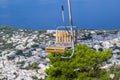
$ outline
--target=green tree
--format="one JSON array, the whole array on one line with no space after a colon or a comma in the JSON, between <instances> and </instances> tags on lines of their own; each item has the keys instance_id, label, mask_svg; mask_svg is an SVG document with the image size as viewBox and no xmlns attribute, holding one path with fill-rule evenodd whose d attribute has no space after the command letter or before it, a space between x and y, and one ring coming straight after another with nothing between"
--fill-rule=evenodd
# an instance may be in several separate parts
<instances>
[{"instance_id":1,"label":"green tree","mask_svg":"<svg viewBox=\"0 0 120 80\"><path fill-rule=\"evenodd\" d=\"M61 59L60 56L54 53L49 54L48 57L50 60L50 64L51 64L50 68L46 69L46 73L48 74L47 80L109 80L109 76L107 72L105 70L101 70L100 68L100 64L108 59L112 56L112 52L110 50L106 50L101 52L98 52L89 47L84 44L78 44L75 48L75 55L70 59ZM63 56L67 56L71 54L71 51L66 51L61 55Z\"/></svg>"},{"instance_id":2,"label":"green tree","mask_svg":"<svg viewBox=\"0 0 120 80\"><path fill-rule=\"evenodd\" d=\"M16 55L22 55L20 56L24 55L22 50L17 50Z\"/></svg>"},{"instance_id":3,"label":"green tree","mask_svg":"<svg viewBox=\"0 0 120 80\"><path fill-rule=\"evenodd\" d=\"M34 69L38 68L38 63L37 62L33 62L31 66L32 69Z\"/></svg>"}]
</instances>

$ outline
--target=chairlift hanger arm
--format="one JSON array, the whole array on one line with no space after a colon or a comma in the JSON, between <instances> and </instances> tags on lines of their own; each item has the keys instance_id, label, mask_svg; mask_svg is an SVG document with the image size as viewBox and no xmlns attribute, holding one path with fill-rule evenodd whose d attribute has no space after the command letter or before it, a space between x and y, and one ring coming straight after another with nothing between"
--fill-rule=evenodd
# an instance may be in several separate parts
<instances>
[{"instance_id":1,"label":"chairlift hanger arm","mask_svg":"<svg viewBox=\"0 0 120 80\"><path fill-rule=\"evenodd\" d=\"M64 10L64 6L63 5L61 6L62 12L62 20L65 28L68 33L70 34L70 33L67 27L66 26L65 21Z\"/></svg>"},{"instance_id":2,"label":"chairlift hanger arm","mask_svg":"<svg viewBox=\"0 0 120 80\"><path fill-rule=\"evenodd\" d=\"M75 45L74 44L74 40L73 27L72 17L71 4L70 0L68 0L68 5L69 15L70 23L71 35L72 47L72 54L68 57L61 56L61 58L66 59L71 59L74 55L74 49L75 51L74 47Z\"/></svg>"}]
</instances>

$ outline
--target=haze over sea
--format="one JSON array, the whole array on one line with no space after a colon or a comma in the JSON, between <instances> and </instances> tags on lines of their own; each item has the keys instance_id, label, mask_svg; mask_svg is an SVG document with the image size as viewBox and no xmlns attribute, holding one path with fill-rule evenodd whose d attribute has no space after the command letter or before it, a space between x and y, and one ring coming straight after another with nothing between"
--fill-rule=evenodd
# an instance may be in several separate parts
<instances>
[{"instance_id":1,"label":"haze over sea","mask_svg":"<svg viewBox=\"0 0 120 80\"><path fill-rule=\"evenodd\" d=\"M11 26L19 28L39 29L56 29L56 26L60 26L63 25L61 17L61 5L63 4L65 8L65 20L67 25L69 25L68 14L67 4L67 0L0 0L0 25ZM73 16L73 24L79 28L98 29L120 29L120 0L71 0Z\"/></svg>"}]
</instances>

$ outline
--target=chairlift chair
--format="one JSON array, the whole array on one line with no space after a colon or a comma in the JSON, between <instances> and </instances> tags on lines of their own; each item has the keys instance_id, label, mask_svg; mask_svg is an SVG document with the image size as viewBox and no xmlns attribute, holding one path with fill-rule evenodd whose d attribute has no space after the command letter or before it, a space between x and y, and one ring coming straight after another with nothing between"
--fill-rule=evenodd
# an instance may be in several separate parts
<instances>
[{"instance_id":1,"label":"chairlift chair","mask_svg":"<svg viewBox=\"0 0 120 80\"><path fill-rule=\"evenodd\" d=\"M56 53L63 53L64 51L72 48L72 42L71 37L69 32L65 30L59 30L59 28L64 28L62 26L60 27L59 26L56 30L56 38L55 45L50 46L46 47L45 51L49 53L53 52ZM73 31L74 35L74 43L76 43L76 31Z\"/></svg>"},{"instance_id":2,"label":"chairlift chair","mask_svg":"<svg viewBox=\"0 0 120 80\"><path fill-rule=\"evenodd\" d=\"M70 30L69 31L65 24L64 17L64 8L62 5L62 17L64 25L64 28L65 26L66 30L61 30L57 29L56 32L56 42L55 46L50 46L46 47L45 51L48 52L61 53L65 51L65 50L72 49L72 51L71 55L66 57L62 56L60 57L64 59L69 59L73 57L74 53L74 50L76 38L76 33L73 29L72 17L71 6L70 0L68 0L68 7L69 13L70 27L69 26ZM70 44L71 45L66 45L66 44Z\"/></svg>"}]
</instances>

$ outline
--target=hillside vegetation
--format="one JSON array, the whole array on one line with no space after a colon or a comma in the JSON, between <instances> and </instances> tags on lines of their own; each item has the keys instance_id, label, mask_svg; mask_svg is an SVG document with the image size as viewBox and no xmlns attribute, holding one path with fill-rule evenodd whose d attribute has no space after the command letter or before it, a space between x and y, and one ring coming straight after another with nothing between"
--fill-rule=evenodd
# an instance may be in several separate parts
<instances>
[{"instance_id":1,"label":"hillside vegetation","mask_svg":"<svg viewBox=\"0 0 120 80\"><path fill-rule=\"evenodd\" d=\"M46 70L46 72L48 75L47 80L109 80L110 78L108 73L104 70L100 69L102 62L106 61L107 60L112 57L112 51L108 50L102 51L103 52L98 52L83 44L78 44L75 49L75 55L70 59L64 60L66 59L62 59L59 57L61 56L54 53L49 54L48 57L50 60L50 64L51 64L50 68ZM68 52L63 53L63 56L67 56L71 54L71 51L66 51Z\"/></svg>"}]
</instances>

